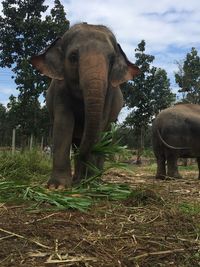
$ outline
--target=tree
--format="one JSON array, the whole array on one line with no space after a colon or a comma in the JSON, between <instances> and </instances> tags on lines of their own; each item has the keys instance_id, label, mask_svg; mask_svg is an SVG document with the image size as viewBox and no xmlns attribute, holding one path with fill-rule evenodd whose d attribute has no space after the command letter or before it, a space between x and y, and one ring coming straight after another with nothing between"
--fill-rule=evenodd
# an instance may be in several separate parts
<instances>
[{"instance_id":1,"label":"tree","mask_svg":"<svg viewBox=\"0 0 200 267\"><path fill-rule=\"evenodd\" d=\"M7 123L6 109L4 105L0 103L0 141L1 139L0 144L3 145L3 142L5 141L6 131L7 125L6 121Z\"/></svg>"},{"instance_id":2,"label":"tree","mask_svg":"<svg viewBox=\"0 0 200 267\"><path fill-rule=\"evenodd\" d=\"M0 16L0 67L10 67L14 73L13 77L19 91L18 99L14 99L20 112L16 113L19 117L15 121L20 124L25 134L28 134L31 130L36 131L37 127L37 122L36 120L39 107L38 97L47 89L49 82L48 78L41 76L30 64L29 60L32 55L37 54L42 50L58 36L62 35L69 27L69 22L66 18L66 15L64 9L59 0L55 0L55 5L48 16L44 17L45 13L49 7L44 5L44 0L6 0L2 2L3 10L3 16Z\"/></svg>"},{"instance_id":3,"label":"tree","mask_svg":"<svg viewBox=\"0 0 200 267\"><path fill-rule=\"evenodd\" d=\"M23 114L23 108L24 104L21 103L19 99L11 95L9 99L9 103L7 104L6 117L6 123L8 130L10 136L13 129L17 129L17 135L18 139L17 141L20 146L24 147L27 145L28 139L32 135L34 135L36 142L40 142L43 136L46 142L49 138L50 126L50 121L48 112L46 106L41 107L39 101L35 102L29 102L29 106L27 106L26 114Z\"/></svg>"},{"instance_id":4,"label":"tree","mask_svg":"<svg viewBox=\"0 0 200 267\"><path fill-rule=\"evenodd\" d=\"M172 92L170 88L170 81L167 76L167 74L165 70L160 68L157 68L154 75L154 81L152 89L152 98L153 112L153 116L151 117L151 121L160 111L170 106L176 99L176 94L172 93Z\"/></svg>"},{"instance_id":5,"label":"tree","mask_svg":"<svg viewBox=\"0 0 200 267\"><path fill-rule=\"evenodd\" d=\"M145 131L148 127L152 120L155 116L161 109L165 108L171 104L174 100L174 95L169 88L170 84L165 71L152 66L151 65L154 59L154 56L145 53L145 41L143 40L137 45L139 46L135 49L136 53L135 54L136 60L135 64L140 68L141 74L132 81L127 83L128 84L123 85L122 90L124 94L125 104L132 110L125 120L125 125L134 127L134 130L138 138L138 162L140 162L140 157L143 150L144 144L144 139Z\"/></svg>"},{"instance_id":6,"label":"tree","mask_svg":"<svg viewBox=\"0 0 200 267\"><path fill-rule=\"evenodd\" d=\"M200 58L196 49L193 46L190 53L187 53L185 60L183 62L177 62L178 67L178 71L175 74L175 79L180 88L179 90L183 95L184 101L191 103L198 104L200 104Z\"/></svg>"}]
</instances>

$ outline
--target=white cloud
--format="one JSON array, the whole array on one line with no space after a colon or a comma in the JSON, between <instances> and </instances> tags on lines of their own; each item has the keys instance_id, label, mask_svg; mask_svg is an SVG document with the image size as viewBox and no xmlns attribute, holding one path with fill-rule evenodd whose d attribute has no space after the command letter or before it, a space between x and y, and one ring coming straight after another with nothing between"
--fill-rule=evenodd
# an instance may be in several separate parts
<instances>
[{"instance_id":1,"label":"white cloud","mask_svg":"<svg viewBox=\"0 0 200 267\"><path fill-rule=\"evenodd\" d=\"M158 1L142 0L139 1L133 0L62 0L60 2L64 5L67 16L71 24L83 21L94 24L103 24L108 26L115 34L124 51L131 60L134 60L134 50L139 42L143 39L146 41L146 52L156 56L155 65L165 69L173 82L173 74L177 67L174 63L177 60L183 59L193 46L200 50L200 4L199 0L192 0L188 1L178 0L162 0ZM47 0L44 2L52 8L55 1ZM3 90L0 79L0 86ZM0 11L1 13L1 4Z\"/></svg>"},{"instance_id":2,"label":"white cloud","mask_svg":"<svg viewBox=\"0 0 200 267\"><path fill-rule=\"evenodd\" d=\"M188 46L191 42L198 44L199 40L198 35L200 32L199 24L200 10L199 0L184 1L180 0L163 0L154 2L147 0L136 1L130 0L110 0L106 1L94 0L84 0L86 1L78 0L74 1L63 1L68 17L72 24L81 21L85 21L96 24L99 23L105 24L111 28L116 34L118 39L122 42L134 43L134 42L138 43L141 39L145 39L152 46L152 50L158 49L159 50L167 47L171 43L182 46Z\"/></svg>"},{"instance_id":3,"label":"white cloud","mask_svg":"<svg viewBox=\"0 0 200 267\"><path fill-rule=\"evenodd\" d=\"M155 65L166 69L172 81L174 73L177 69L175 62L177 60L183 59L193 46L200 50L200 7L199 0L192 0L188 1L178 0L164 0L156 1L142 0L138 1L128 0L109 0L105 1L99 0L75 0L63 0L62 3L65 7L65 10L68 18L72 24L84 21L94 24L106 24L116 35L117 39L128 56L131 60L134 60L134 50L139 42L143 39L146 41L146 52L156 56Z\"/></svg>"}]
</instances>

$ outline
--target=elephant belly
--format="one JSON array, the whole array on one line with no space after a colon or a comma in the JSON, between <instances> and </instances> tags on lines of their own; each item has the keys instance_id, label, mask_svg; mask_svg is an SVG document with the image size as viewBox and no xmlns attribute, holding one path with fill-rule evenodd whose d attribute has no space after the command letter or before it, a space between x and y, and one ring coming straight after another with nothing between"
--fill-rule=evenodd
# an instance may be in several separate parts
<instances>
[{"instance_id":1,"label":"elephant belly","mask_svg":"<svg viewBox=\"0 0 200 267\"><path fill-rule=\"evenodd\" d=\"M192 151L181 151L177 154L179 154L179 157L184 158L195 158L200 157L200 151L194 151L190 150Z\"/></svg>"}]
</instances>

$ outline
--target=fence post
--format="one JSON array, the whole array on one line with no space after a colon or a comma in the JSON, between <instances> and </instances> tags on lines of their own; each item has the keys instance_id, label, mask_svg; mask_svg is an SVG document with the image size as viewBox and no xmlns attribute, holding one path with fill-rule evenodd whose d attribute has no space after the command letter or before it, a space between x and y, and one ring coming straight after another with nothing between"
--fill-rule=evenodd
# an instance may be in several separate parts
<instances>
[{"instance_id":1,"label":"fence post","mask_svg":"<svg viewBox=\"0 0 200 267\"><path fill-rule=\"evenodd\" d=\"M30 150L32 150L33 144L33 134L31 134L30 141Z\"/></svg>"},{"instance_id":2,"label":"fence post","mask_svg":"<svg viewBox=\"0 0 200 267\"><path fill-rule=\"evenodd\" d=\"M43 151L44 141L44 137L42 136L40 148L41 148L41 151Z\"/></svg>"},{"instance_id":3,"label":"fence post","mask_svg":"<svg viewBox=\"0 0 200 267\"><path fill-rule=\"evenodd\" d=\"M14 155L15 151L16 135L16 129L14 128L12 132L12 155Z\"/></svg>"}]
</instances>

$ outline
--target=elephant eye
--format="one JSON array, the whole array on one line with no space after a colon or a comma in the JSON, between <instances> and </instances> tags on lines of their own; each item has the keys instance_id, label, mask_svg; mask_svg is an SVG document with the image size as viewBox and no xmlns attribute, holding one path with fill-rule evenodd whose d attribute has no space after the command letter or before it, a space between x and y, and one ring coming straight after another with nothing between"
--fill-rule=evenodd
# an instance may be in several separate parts
<instances>
[{"instance_id":1,"label":"elephant eye","mask_svg":"<svg viewBox=\"0 0 200 267\"><path fill-rule=\"evenodd\" d=\"M69 59L71 63L77 63L79 58L78 51L76 51L72 52L69 56Z\"/></svg>"}]
</instances>

